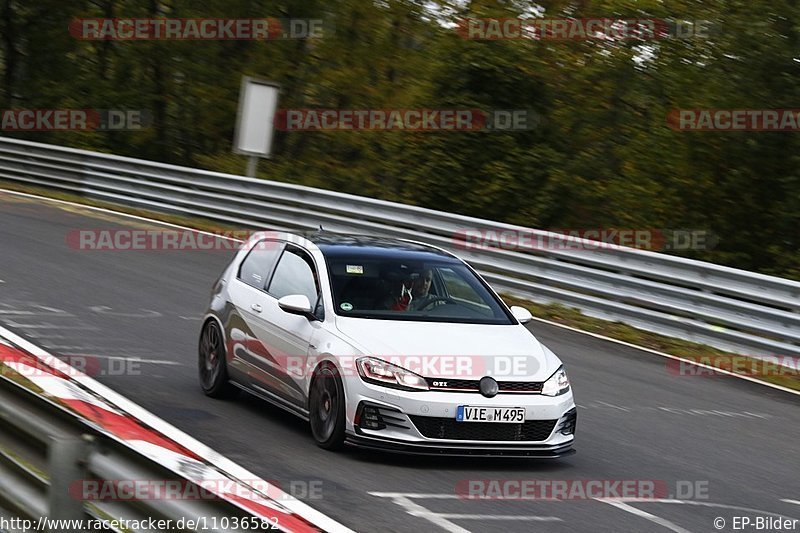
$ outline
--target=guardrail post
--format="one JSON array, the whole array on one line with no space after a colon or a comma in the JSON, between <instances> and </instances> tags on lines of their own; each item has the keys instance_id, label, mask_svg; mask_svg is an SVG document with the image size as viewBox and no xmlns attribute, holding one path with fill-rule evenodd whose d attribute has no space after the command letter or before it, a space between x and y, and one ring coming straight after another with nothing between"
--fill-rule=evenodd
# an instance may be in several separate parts
<instances>
[{"instance_id":1,"label":"guardrail post","mask_svg":"<svg viewBox=\"0 0 800 533\"><path fill-rule=\"evenodd\" d=\"M246 176L251 178L256 177L257 168L258 162L258 157L254 156L250 156L248 159L247 169L246 172Z\"/></svg>"},{"instance_id":2,"label":"guardrail post","mask_svg":"<svg viewBox=\"0 0 800 533\"><path fill-rule=\"evenodd\" d=\"M49 440L48 453L48 468L50 475L50 483L48 491L49 511L49 518L55 520L71 520L82 521L86 519L84 504L79 492L74 491L74 487L80 487L81 480L85 479L86 465L91 442L89 436L82 438L53 437ZM79 522L75 522L75 528L64 527L48 530L52 533L70 532L81 533Z\"/></svg>"}]
</instances>

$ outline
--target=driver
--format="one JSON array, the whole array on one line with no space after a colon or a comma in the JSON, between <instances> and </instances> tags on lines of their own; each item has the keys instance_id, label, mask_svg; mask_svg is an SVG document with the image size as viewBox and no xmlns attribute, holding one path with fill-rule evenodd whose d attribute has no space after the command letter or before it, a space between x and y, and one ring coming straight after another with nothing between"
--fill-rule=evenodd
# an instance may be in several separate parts
<instances>
[{"instance_id":1,"label":"driver","mask_svg":"<svg viewBox=\"0 0 800 533\"><path fill-rule=\"evenodd\" d=\"M431 269L423 271L420 275L412 278L408 284L403 283L403 294L389 307L393 310L402 311L408 310L412 311L416 310L420 310L435 300L436 296L430 293L432 283L433 273Z\"/></svg>"},{"instance_id":2,"label":"driver","mask_svg":"<svg viewBox=\"0 0 800 533\"><path fill-rule=\"evenodd\" d=\"M412 294L413 298L409 304L409 310L418 310L424 308L426 304L430 303L435 296L430 293L433 275L432 270L428 269L415 279L412 284Z\"/></svg>"}]
</instances>

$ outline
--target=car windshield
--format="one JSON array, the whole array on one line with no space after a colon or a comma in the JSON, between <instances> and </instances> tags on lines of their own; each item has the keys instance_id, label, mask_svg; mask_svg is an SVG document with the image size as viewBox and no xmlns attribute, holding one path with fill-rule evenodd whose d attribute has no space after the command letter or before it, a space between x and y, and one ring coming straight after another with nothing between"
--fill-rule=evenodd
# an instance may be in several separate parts
<instances>
[{"instance_id":1,"label":"car windshield","mask_svg":"<svg viewBox=\"0 0 800 533\"><path fill-rule=\"evenodd\" d=\"M497 299L474 273L463 264L455 261L427 262L394 257L343 257L327 258L336 313L343 316L362 318L486 324L514 324L511 318Z\"/></svg>"}]
</instances>

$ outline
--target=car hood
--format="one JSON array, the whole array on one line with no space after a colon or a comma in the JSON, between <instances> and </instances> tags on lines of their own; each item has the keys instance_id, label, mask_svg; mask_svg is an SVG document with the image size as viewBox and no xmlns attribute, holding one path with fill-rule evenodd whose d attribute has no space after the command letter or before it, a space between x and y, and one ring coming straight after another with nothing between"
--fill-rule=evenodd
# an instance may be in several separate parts
<instances>
[{"instance_id":1,"label":"car hood","mask_svg":"<svg viewBox=\"0 0 800 533\"><path fill-rule=\"evenodd\" d=\"M346 337L351 344L364 354L373 356L396 364L426 377L435 377L465 379L478 379L489 374L502 381L543 381L550 377L561 364L560 360L542 344L522 325L489 325L362 319L337 316L335 324L339 332Z\"/></svg>"}]
</instances>

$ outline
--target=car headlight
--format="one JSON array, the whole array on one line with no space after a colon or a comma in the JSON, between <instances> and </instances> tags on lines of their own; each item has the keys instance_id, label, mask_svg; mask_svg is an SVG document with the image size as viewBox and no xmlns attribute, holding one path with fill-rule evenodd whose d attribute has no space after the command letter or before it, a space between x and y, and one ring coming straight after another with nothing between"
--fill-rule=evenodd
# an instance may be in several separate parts
<instances>
[{"instance_id":1,"label":"car headlight","mask_svg":"<svg viewBox=\"0 0 800 533\"><path fill-rule=\"evenodd\" d=\"M356 361L357 370L362 380L368 383L376 384L408 391L414 391L429 390L429 387L425 379L417 374L398 366L373 357L363 357Z\"/></svg>"},{"instance_id":2,"label":"car headlight","mask_svg":"<svg viewBox=\"0 0 800 533\"><path fill-rule=\"evenodd\" d=\"M569 380L563 366L562 366L546 381L544 382L541 394L549 396L558 396L567 392L570 388Z\"/></svg>"}]
</instances>

